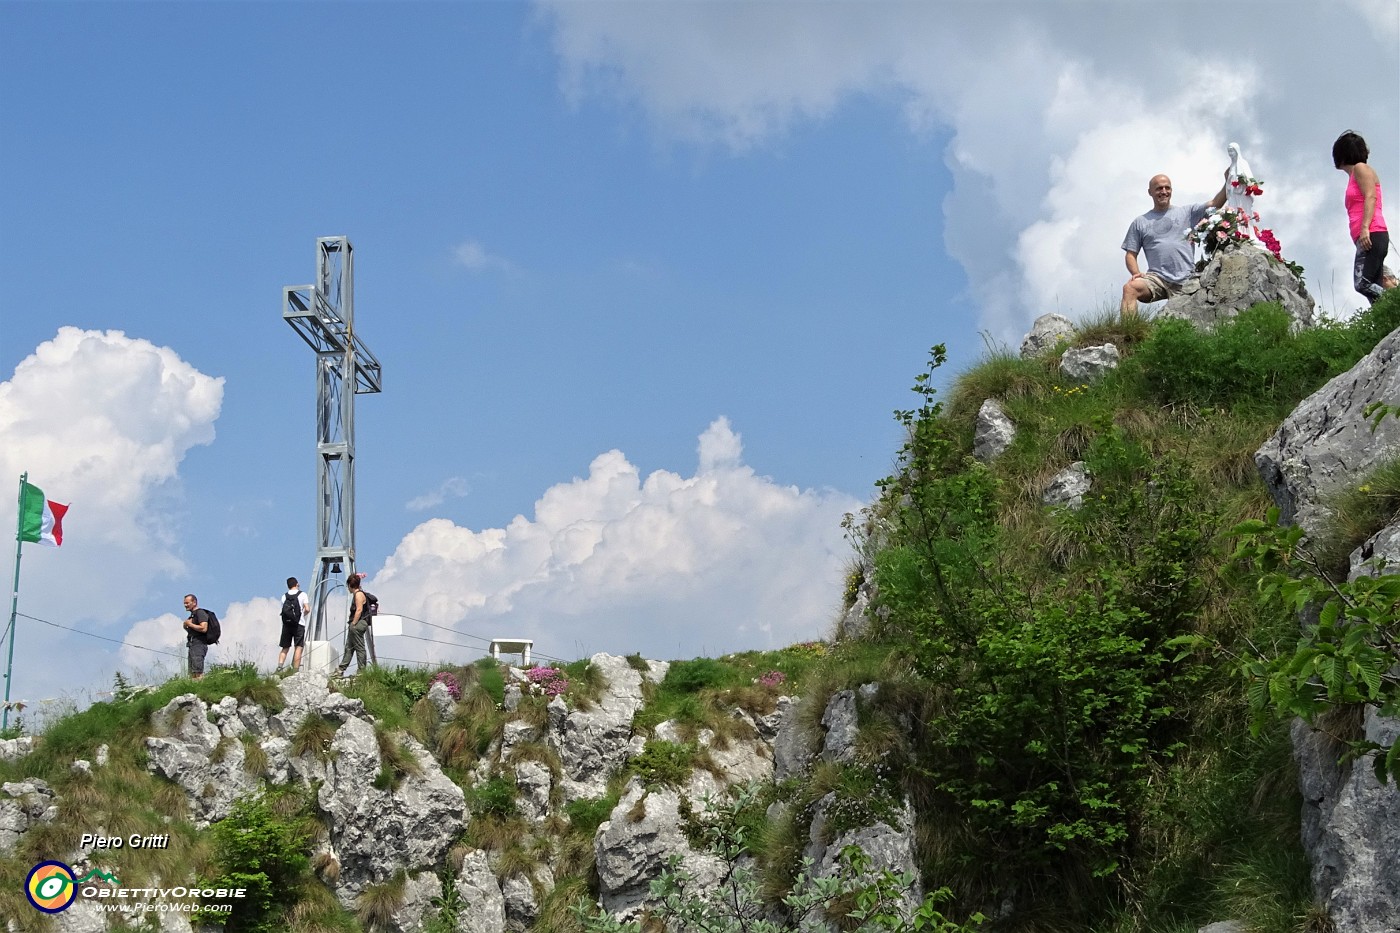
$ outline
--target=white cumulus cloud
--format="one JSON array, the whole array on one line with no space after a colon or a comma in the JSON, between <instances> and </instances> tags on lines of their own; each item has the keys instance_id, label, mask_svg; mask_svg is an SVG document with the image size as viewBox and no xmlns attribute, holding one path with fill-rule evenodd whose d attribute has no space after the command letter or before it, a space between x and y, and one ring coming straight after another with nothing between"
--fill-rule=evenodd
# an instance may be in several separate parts
<instances>
[{"instance_id":1,"label":"white cumulus cloud","mask_svg":"<svg viewBox=\"0 0 1400 933\"><path fill-rule=\"evenodd\" d=\"M46 609L68 620L117 615L132 605L148 581L180 572L184 566L177 540L178 497L173 495L180 463L192 447L211 443L222 402L224 379L204 375L169 349L117 331L90 331L65 326L18 365L12 377L0 385L0 476L16 477L23 472L53 500L69 503L63 548L24 561L24 586L27 593L43 594ZM0 496L0 524L15 522L15 498Z\"/></svg>"},{"instance_id":2,"label":"white cumulus cloud","mask_svg":"<svg viewBox=\"0 0 1400 933\"><path fill-rule=\"evenodd\" d=\"M779 485L743 463L741 442L726 418L717 418L698 439L697 469L690 477L662 469L645 476L616 449L596 456L585 475L549 488L534 505L533 517L518 516L504 527L474 531L443 519L428 520L408 534L369 584L386 611L454 629L455 636L408 621L405 633L463 643L464 636L534 638L538 651L567 659L600 650L670 658L776 646L824 635L832 622L848 551L840 529L841 517L862 503L844 494ZM409 659L462 656L443 646L406 639L384 639L380 653Z\"/></svg>"},{"instance_id":3,"label":"white cumulus cloud","mask_svg":"<svg viewBox=\"0 0 1400 933\"><path fill-rule=\"evenodd\" d=\"M1360 60L1377 79L1400 70L1400 7L1389 0L1351 0L1346 4L1273 3L1246 24L1227 24L1203 5L1170 0L1151 8L1122 3L811 2L636 3L541 0L542 17L551 29L564 91L570 98L611 97L636 106L663 136L746 152L865 96L901 102L912 132L951 131L943 156L953 184L944 204L943 246L964 266L983 326L996 338L1016 342L1034 317L1049 310L1082 314L1116 302L1125 274L1120 244L1131 217L1150 208L1146 180L1160 171L1173 177L1178 202L1206 200L1218 189L1229 140L1239 141L1266 188L1256 205L1331 313L1347 313L1361 302L1347 286L1350 251L1340 205L1342 184L1330 163L1330 142L1348 126L1375 140L1373 161L1383 179L1398 177L1400 125L1392 94L1356 93L1353 71L1336 63Z\"/></svg>"}]
</instances>

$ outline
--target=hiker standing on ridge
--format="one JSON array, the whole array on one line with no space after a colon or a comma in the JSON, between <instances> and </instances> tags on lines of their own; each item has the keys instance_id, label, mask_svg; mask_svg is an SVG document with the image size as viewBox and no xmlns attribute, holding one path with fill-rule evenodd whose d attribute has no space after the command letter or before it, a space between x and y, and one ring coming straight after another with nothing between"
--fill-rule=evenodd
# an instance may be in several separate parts
<instances>
[{"instance_id":1,"label":"hiker standing on ridge","mask_svg":"<svg viewBox=\"0 0 1400 933\"><path fill-rule=\"evenodd\" d=\"M1168 176L1160 174L1149 179L1148 192L1154 208L1133 220L1122 244L1130 277L1123 287L1120 313L1125 318L1137 316L1139 300L1148 302L1164 300L1177 293L1195 271L1191 246L1185 236L1212 209L1219 209L1227 199L1225 184L1211 201L1187 206L1171 206L1172 184ZM1141 271L1138 261L1139 251L1145 252L1149 271Z\"/></svg>"},{"instance_id":2,"label":"hiker standing on ridge","mask_svg":"<svg viewBox=\"0 0 1400 933\"><path fill-rule=\"evenodd\" d=\"M337 677L344 677L349 666L353 652L357 662L357 674L366 668L366 654L365 637L369 624L365 611L367 601L360 582L360 575L352 573L348 578L346 584L351 596L347 633L341 660L337 672Z\"/></svg>"},{"instance_id":3,"label":"hiker standing on ridge","mask_svg":"<svg viewBox=\"0 0 1400 933\"><path fill-rule=\"evenodd\" d=\"M209 645L207 640L209 633L209 614L206 610L198 608L198 600L194 594L188 594L184 597L183 604L189 615L182 625L187 632L187 654L188 670L192 679L199 680L203 678L205 661Z\"/></svg>"},{"instance_id":4,"label":"hiker standing on ridge","mask_svg":"<svg viewBox=\"0 0 1400 933\"><path fill-rule=\"evenodd\" d=\"M1353 273L1355 290L1373 304L1384 291L1400 284L1384 264L1389 248L1388 229L1383 216L1381 183L1376 173L1367 163L1369 150L1364 138L1349 129L1334 142L1332 153L1335 168L1348 174L1349 179L1344 198L1344 205L1347 211L1351 238L1356 247Z\"/></svg>"},{"instance_id":5,"label":"hiker standing on ridge","mask_svg":"<svg viewBox=\"0 0 1400 933\"><path fill-rule=\"evenodd\" d=\"M299 590L299 585L296 577L289 577L281 611L282 629L279 643L280 651L277 663L277 669L281 668L286 659L289 648L295 643L295 650L293 655L292 670L300 670L305 638L305 624L302 620L308 617L310 612L308 596Z\"/></svg>"}]
</instances>

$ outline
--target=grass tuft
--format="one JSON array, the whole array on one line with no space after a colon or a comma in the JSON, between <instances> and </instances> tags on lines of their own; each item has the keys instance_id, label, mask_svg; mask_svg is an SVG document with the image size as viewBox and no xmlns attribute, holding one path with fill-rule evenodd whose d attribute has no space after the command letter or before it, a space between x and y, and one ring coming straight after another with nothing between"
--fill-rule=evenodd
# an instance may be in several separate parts
<instances>
[{"instance_id":1,"label":"grass tuft","mask_svg":"<svg viewBox=\"0 0 1400 933\"><path fill-rule=\"evenodd\" d=\"M364 928L373 931L390 929L395 915L404 905L407 877L406 872L400 868L392 877L381 883L367 886L356 899L356 916Z\"/></svg>"}]
</instances>

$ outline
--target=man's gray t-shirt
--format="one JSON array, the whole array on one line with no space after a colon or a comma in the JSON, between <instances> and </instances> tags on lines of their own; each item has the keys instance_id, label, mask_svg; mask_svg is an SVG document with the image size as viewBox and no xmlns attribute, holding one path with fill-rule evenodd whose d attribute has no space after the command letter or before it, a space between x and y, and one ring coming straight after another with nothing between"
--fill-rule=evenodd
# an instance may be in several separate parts
<instances>
[{"instance_id":1,"label":"man's gray t-shirt","mask_svg":"<svg viewBox=\"0 0 1400 933\"><path fill-rule=\"evenodd\" d=\"M1163 211L1150 211L1134 219L1122 244L1124 251L1132 253L1145 252L1149 270L1160 276L1169 283L1180 284L1195 272L1192 246L1186 238L1188 231L1207 214L1210 205L1202 203L1188 206L1172 206Z\"/></svg>"}]
</instances>

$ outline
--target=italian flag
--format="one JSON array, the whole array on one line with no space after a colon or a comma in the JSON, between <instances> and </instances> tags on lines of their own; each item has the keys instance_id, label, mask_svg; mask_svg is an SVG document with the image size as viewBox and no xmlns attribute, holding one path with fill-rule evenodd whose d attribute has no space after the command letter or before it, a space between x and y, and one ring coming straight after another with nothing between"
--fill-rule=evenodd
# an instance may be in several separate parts
<instances>
[{"instance_id":1,"label":"italian flag","mask_svg":"<svg viewBox=\"0 0 1400 933\"><path fill-rule=\"evenodd\" d=\"M56 547L62 545L62 519L70 506L47 500L41 489L27 482L21 482L18 540Z\"/></svg>"}]
</instances>

